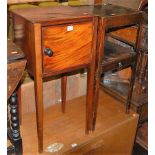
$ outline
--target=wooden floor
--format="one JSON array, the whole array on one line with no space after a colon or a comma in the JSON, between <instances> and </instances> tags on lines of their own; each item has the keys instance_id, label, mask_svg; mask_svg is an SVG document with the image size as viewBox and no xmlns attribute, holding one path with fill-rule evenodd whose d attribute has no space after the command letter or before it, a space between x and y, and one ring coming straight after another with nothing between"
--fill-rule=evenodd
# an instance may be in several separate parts
<instances>
[{"instance_id":1,"label":"wooden floor","mask_svg":"<svg viewBox=\"0 0 155 155\"><path fill-rule=\"evenodd\" d=\"M100 97L99 101L98 114L96 128L95 132L88 134L90 135L85 135L85 97L81 97L67 102L66 110L65 114L61 113L61 108L59 104L56 105L44 110L44 153L41 154L50 154L45 151L49 145L55 143L60 143L64 144L63 149L59 152L67 152L72 148L72 144L77 145L82 145L95 137L100 136L100 134L104 132L108 132L108 131L111 126L114 128L120 124L124 121L128 121L135 118L133 117L138 117L136 113L130 112L130 114L125 114L125 107L116 100L103 92L104 91L100 91ZM23 141L23 155L35 155L39 154L37 151L37 133L36 124L35 113L31 113L29 114L25 114L22 119L21 132L22 137ZM134 140L133 136L130 140ZM129 132L131 127L129 126ZM126 144L126 141L122 142Z\"/></svg>"}]
</instances>

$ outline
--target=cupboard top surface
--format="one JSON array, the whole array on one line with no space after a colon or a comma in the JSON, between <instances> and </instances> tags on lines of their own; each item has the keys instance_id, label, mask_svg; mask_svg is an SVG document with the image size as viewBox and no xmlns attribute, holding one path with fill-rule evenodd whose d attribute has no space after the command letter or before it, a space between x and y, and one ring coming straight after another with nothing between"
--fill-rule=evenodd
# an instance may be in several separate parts
<instances>
[{"instance_id":1,"label":"cupboard top surface","mask_svg":"<svg viewBox=\"0 0 155 155\"><path fill-rule=\"evenodd\" d=\"M76 6L61 6L57 7L39 8L33 8L19 9L12 11L15 14L24 18L29 21L33 23L38 23L50 21L64 20L69 19L77 19L86 18L90 18L94 16L98 16L108 18L106 17L119 16L133 14L137 14L138 11L127 8L126 8L119 6L108 4L104 4L102 5Z\"/></svg>"}]
</instances>

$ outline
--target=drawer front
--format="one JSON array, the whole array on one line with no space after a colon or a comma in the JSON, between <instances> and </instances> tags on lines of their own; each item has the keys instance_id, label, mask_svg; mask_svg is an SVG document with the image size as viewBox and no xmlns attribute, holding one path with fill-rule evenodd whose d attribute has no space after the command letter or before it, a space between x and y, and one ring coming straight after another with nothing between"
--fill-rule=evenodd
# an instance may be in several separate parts
<instances>
[{"instance_id":1,"label":"drawer front","mask_svg":"<svg viewBox=\"0 0 155 155\"><path fill-rule=\"evenodd\" d=\"M42 30L42 41L43 61L43 74L52 74L65 72L69 69L73 68L77 68L79 66L88 65L91 59L91 51L92 41L93 27L92 22L84 22L82 23L76 23L70 24L60 25L45 27ZM52 53L49 57L45 51L47 49L51 49Z\"/></svg>"},{"instance_id":2,"label":"drawer front","mask_svg":"<svg viewBox=\"0 0 155 155\"><path fill-rule=\"evenodd\" d=\"M103 67L102 68L102 72L106 72L112 70L117 70L118 71L124 68L126 68L132 65L130 64L133 63L135 58L129 58L131 59L126 59L116 62L110 62L102 65Z\"/></svg>"}]
</instances>

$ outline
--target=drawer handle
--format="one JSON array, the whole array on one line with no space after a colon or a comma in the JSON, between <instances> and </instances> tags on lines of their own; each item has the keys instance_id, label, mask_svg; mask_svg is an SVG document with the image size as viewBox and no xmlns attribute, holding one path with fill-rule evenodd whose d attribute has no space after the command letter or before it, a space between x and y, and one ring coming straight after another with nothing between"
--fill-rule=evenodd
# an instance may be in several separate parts
<instances>
[{"instance_id":1,"label":"drawer handle","mask_svg":"<svg viewBox=\"0 0 155 155\"><path fill-rule=\"evenodd\" d=\"M119 68L122 68L123 65L122 62L119 62L118 65Z\"/></svg>"},{"instance_id":2,"label":"drawer handle","mask_svg":"<svg viewBox=\"0 0 155 155\"><path fill-rule=\"evenodd\" d=\"M47 56L52 57L53 55L53 51L49 48L45 48L44 52Z\"/></svg>"}]
</instances>

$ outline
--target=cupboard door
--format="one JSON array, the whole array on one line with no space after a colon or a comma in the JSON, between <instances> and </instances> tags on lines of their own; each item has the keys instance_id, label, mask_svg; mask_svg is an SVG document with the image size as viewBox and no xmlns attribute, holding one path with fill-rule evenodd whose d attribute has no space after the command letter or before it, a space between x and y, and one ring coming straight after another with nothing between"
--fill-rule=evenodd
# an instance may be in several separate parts
<instances>
[{"instance_id":1,"label":"cupboard door","mask_svg":"<svg viewBox=\"0 0 155 155\"><path fill-rule=\"evenodd\" d=\"M82 23L77 23L61 25L50 26L42 28L42 41L43 61L43 72L45 75L48 74L54 74L62 72L66 72L67 70L71 70L77 68L82 67L89 64L91 60L91 49L92 43L93 27L92 22L84 22Z\"/></svg>"}]
</instances>

